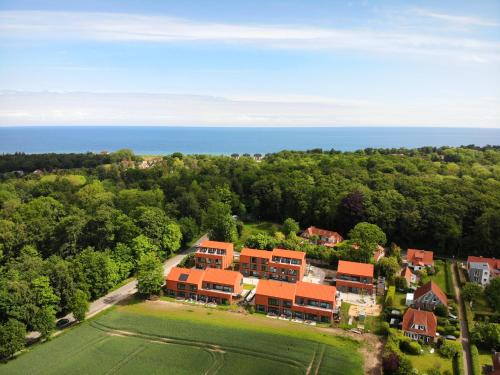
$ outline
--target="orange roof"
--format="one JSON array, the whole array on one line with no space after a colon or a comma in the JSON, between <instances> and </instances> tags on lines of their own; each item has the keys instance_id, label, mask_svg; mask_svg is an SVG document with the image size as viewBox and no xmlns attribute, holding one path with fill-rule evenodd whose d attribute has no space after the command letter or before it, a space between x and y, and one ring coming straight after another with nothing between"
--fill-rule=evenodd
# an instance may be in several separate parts
<instances>
[{"instance_id":1,"label":"orange roof","mask_svg":"<svg viewBox=\"0 0 500 375\"><path fill-rule=\"evenodd\" d=\"M407 252L407 260L413 263L413 264L422 265L432 265L433 261L433 253L434 252L430 251L415 249L408 249Z\"/></svg>"},{"instance_id":2,"label":"orange roof","mask_svg":"<svg viewBox=\"0 0 500 375\"><path fill-rule=\"evenodd\" d=\"M434 337L436 334L437 321L436 317L432 312L420 310L409 308L406 312L403 317L403 321L402 328L405 331L412 332ZM410 327L414 324L425 326L425 330L418 330Z\"/></svg>"},{"instance_id":3,"label":"orange roof","mask_svg":"<svg viewBox=\"0 0 500 375\"><path fill-rule=\"evenodd\" d=\"M315 227L316 226L309 226L303 233L309 235L307 236L319 235L317 236L334 237L338 242L342 242L343 240L342 236L338 233L333 231L323 229Z\"/></svg>"},{"instance_id":4,"label":"orange roof","mask_svg":"<svg viewBox=\"0 0 500 375\"><path fill-rule=\"evenodd\" d=\"M480 256L470 256L467 258L467 262L480 263L488 263L489 267L493 269L500 269L500 260L499 260L492 258L488 258Z\"/></svg>"},{"instance_id":5,"label":"orange roof","mask_svg":"<svg viewBox=\"0 0 500 375\"><path fill-rule=\"evenodd\" d=\"M434 281L433 282L432 280L427 283L416 289L414 293L414 300L421 297L422 296L430 291L432 291L441 302L445 305L447 305L448 300L445 294Z\"/></svg>"},{"instance_id":6,"label":"orange roof","mask_svg":"<svg viewBox=\"0 0 500 375\"><path fill-rule=\"evenodd\" d=\"M214 268L207 268L204 275L203 280L204 282L217 283L228 285L236 285L242 277L241 273L235 271L218 269Z\"/></svg>"},{"instance_id":7,"label":"orange roof","mask_svg":"<svg viewBox=\"0 0 500 375\"><path fill-rule=\"evenodd\" d=\"M234 247L235 246L231 243L215 241L205 240L205 241L200 242L199 247L213 248L216 249L224 249L227 251L233 251Z\"/></svg>"},{"instance_id":8,"label":"orange roof","mask_svg":"<svg viewBox=\"0 0 500 375\"><path fill-rule=\"evenodd\" d=\"M365 277L373 277L374 272L374 268L373 264L353 262L340 260L338 266L338 273L340 273Z\"/></svg>"},{"instance_id":9,"label":"orange roof","mask_svg":"<svg viewBox=\"0 0 500 375\"><path fill-rule=\"evenodd\" d=\"M170 272L166 278L167 281L179 281L187 283L200 285L204 275L204 270L195 269L195 268L190 269L178 267L173 267ZM188 275L184 276L181 280L181 275Z\"/></svg>"},{"instance_id":10,"label":"orange roof","mask_svg":"<svg viewBox=\"0 0 500 375\"><path fill-rule=\"evenodd\" d=\"M243 248L241 251L240 255L253 257L271 259L272 253L271 251L256 249L247 248Z\"/></svg>"},{"instance_id":11,"label":"orange roof","mask_svg":"<svg viewBox=\"0 0 500 375\"><path fill-rule=\"evenodd\" d=\"M335 302L336 287L332 286L299 281L296 285L296 296L305 297L324 301Z\"/></svg>"},{"instance_id":12,"label":"orange roof","mask_svg":"<svg viewBox=\"0 0 500 375\"><path fill-rule=\"evenodd\" d=\"M405 266L401 272L401 276L405 278L407 280L408 284L410 284L412 279L413 274L410 268Z\"/></svg>"},{"instance_id":13,"label":"orange roof","mask_svg":"<svg viewBox=\"0 0 500 375\"><path fill-rule=\"evenodd\" d=\"M274 248L271 255L276 256L289 258L298 259L305 259L306 253L301 251L289 250L277 248Z\"/></svg>"},{"instance_id":14,"label":"orange roof","mask_svg":"<svg viewBox=\"0 0 500 375\"><path fill-rule=\"evenodd\" d=\"M262 295L282 299L294 300L296 287L296 284L270 280L260 279L256 289L256 295Z\"/></svg>"}]
</instances>

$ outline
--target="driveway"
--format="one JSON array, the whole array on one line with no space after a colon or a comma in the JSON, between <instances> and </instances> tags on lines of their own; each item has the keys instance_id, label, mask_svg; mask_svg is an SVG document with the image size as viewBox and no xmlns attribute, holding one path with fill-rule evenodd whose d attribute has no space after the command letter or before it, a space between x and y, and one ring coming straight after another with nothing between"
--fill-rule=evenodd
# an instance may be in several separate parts
<instances>
[{"instance_id":1,"label":"driveway","mask_svg":"<svg viewBox=\"0 0 500 375\"><path fill-rule=\"evenodd\" d=\"M453 284L459 307L458 312L458 317L460 322L461 328L461 340L463 353L464 367L465 375L472 374L471 362L469 337L468 326L465 317L466 317L464 304L458 284L457 280L458 264L455 262L453 262L452 267L453 268L452 277Z\"/></svg>"},{"instance_id":2,"label":"driveway","mask_svg":"<svg viewBox=\"0 0 500 375\"><path fill-rule=\"evenodd\" d=\"M129 296L135 294L137 291L137 280L134 280L96 300L91 303L88 311L86 317L89 318L123 300ZM184 258L184 256L195 251L197 245L203 241L208 239L207 235L204 235L196 241L191 247L182 251L178 254L166 260L163 265L164 271L164 275L167 275L171 269L178 265L180 261ZM72 313L64 317L73 321L74 319Z\"/></svg>"}]
</instances>

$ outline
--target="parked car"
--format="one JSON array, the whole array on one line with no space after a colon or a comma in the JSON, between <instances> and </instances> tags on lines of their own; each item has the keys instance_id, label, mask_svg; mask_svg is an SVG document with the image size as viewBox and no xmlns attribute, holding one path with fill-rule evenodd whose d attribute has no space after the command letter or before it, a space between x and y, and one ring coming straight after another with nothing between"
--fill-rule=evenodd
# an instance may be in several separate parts
<instances>
[{"instance_id":1,"label":"parked car","mask_svg":"<svg viewBox=\"0 0 500 375\"><path fill-rule=\"evenodd\" d=\"M444 337L447 339L450 340L454 340L458 339L454 336L452 335L448 335Z\"/></svg>"},{"instance_id":2,"label":"parked car","mask_svg":"<svg viewBox=\"0 0 500 375\"><path fill-rule=\"evenodd\" d=\"M62 329L71 325L71 321L69 319L65 318L61 319L56 322L56 326L58 329Z\"/></svg>"},{"instance_id":3,"label":"parked car","mask_svg":"<svg viewBox=\"0 0 500 375\"><path fill-rule=\"evenodd\" d=\"M449 313L448 316L453 319L457 319L457 316L451 313Z\"/></svg>"}]
</instances>

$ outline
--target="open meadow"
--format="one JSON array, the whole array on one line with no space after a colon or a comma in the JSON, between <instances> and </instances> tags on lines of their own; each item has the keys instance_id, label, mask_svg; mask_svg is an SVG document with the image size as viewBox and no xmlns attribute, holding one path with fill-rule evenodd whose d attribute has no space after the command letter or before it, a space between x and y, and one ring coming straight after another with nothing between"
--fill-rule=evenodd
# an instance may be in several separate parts
<instances>
[{"instance_id":1,"label":"open meadow","mask_svg":"<svg viewBox=\"0 0 500 375\"><path fill-rule=\"evenodd\" d=\"M74 328L44 344L38 345L9 363L0 365L0 374L135 374L139 373L150 374L312 374L363 374L363 364L359 343L349 338L339 337L324 329L270 319L258 314L245 316L241 314L163 301L143 303L131 300L127 305L118 306L103 314Z\"/></svg>"}]
</instances>

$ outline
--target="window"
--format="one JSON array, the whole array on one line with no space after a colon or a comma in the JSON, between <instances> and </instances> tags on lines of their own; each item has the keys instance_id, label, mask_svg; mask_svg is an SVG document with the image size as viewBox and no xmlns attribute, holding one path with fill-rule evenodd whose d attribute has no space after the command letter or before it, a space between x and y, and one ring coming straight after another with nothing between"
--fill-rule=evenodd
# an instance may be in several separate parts
<instances>
[{"instance_id":1,"label":"window","mask_svg":"<svg viewBox=\"0 0 500 375\"><path fill-rule=\"evenodd\" d=\"M279 306L279 301L277 299L273 298L268 298L268 304L274 306Z\"/></svg>"},{"instance_id":2,"label":"window","mask_svg":"<svg viewBox=\"0 0 500 375\"><path fill-rule=\"evenodd\" d=\"M287 300L283 301L283 306L287 308L291 308L292 304L292 302Z\"/></svg>"},{"instance_id":3,"label":"window","mask_svg":"<svg viewBox=\"0 0 500 375\"><path fill-rule=\"evenodd\" d=\"M298 305L304 305L304 299L301 297L297 297L296 302Z\"/></svg>"},{"instance_id":4,"label":"window","mask_svg":"<svg viewBox=\"0 0 500 375\"><path fill-rule=\"evenodd\" d=\"M257 258L256 257L252 257L251 259L251 263L257 263Z\"/></svg>"},{"instance_id":5,"label":"window","mask_svg":"<svg viewBox=\"0 0 500 375\"><path fill-rule=\"evenodd\" d=\"M261 271L267 271L267 266L263 265L261 267Z\"/></svg>"},{"instance_id":6,"label":"window","mask_svg":"<svg viewBox=\"0 0 500 375\"><path fill-rule=\"evenodd\" d=\"M177 285L177 289L181 290L185 290L185 284L181 283L178 283Z\"/></svg>"}]
</instances>

